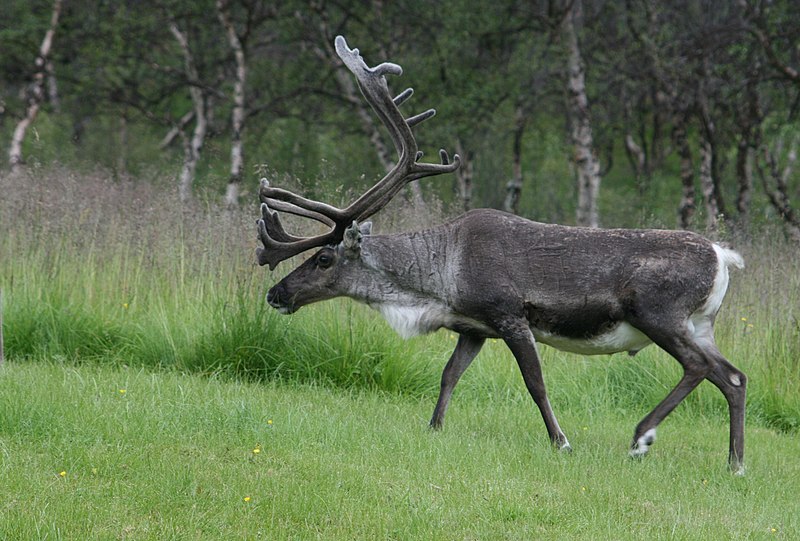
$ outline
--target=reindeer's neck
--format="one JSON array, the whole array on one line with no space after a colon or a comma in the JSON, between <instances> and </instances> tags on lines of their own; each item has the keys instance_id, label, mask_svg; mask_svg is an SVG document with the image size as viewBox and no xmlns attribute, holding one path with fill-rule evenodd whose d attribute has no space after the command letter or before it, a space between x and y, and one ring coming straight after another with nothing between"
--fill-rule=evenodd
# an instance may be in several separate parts
<instances>
[{"instance_id":1,"label":"reindeer's neck","mask_svg":"<svg viewBox=\"0 0 800 541\"><path fill-rule=\"evenodd\" d=\"M455 262L452 246L443 227L395 235L377 236L365 239L364 252L364 264L377 270L398 290L410 295L440 300L445 296Z\"/></svg>"},{"instance_id":2,"label":"reindeer's neck","mask_svg":"<svg viewBox=\"0 0 800 541\"><path fill-rule=\"evenodd\" d=\"M363 264L370 269L362 283L353 285L352 297L368 304L381 312L391 326L404 337L431 332L443 326L450 327L453 322L449 300L456 263L455 251L442 227L423 231L398 235L366 237L362 246Z\"/></svg>"}]
</instances>

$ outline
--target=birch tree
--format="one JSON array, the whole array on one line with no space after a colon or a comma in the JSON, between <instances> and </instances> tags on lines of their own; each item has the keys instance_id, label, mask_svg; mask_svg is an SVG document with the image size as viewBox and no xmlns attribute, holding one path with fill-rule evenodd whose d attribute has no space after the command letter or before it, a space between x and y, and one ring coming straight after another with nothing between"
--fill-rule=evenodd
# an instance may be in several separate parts
<instances>
[{"instance_id":1,"label":"birch tree","mask_svg":"<svg viewBox=\"0 0 800 541\"><path fill-rule=\"evenodd\" d=\"M581 0L575 0L561 23L561 34L567 51L567 101L574 160L577 172L577 183L578 201L576 219L578 226L599 227L598 198L601 180L599 162L594 153L591 118L586 90L584 66L576 28L576 24L581 18Z\"/></svg>"},{"instance_id":2,"label":"birch tree","mask_svg":"<svg viewBox=\"0 0 800 541\"><path fill-rule=\"evenodd\" d=\"M195 123L191 138L187 138L184 129L180 127L179 131L184 143L184 153L183 162L179 176L179 197L182 202L186 202L191 198L192 188L194 182L197 165L199 161L207 130L206 97L199 85L199 74L191 51L186 33L180 30L176 22L171 20L169 27L170 31L178 43L184 59L184 67L188 81L193 108L192 110Z\"/></svg>"},{"instance_id":3,"label":"birch tree","mask_svg":"<svg viewBox=\"0 0 800 541\"><path fill-rule=\"evenodd\" d=\"M522 141L526 125L526 116L521 105L516 106L512 150L512 176L506 186L506 196L503 207L506 212L518 214L523 182L522 165Z\"/></svg>"},{"instance_id":4,"label":"birch tree","mask_svg":"<svg viewBox=\"0 0 800 541\"><path fill-rule=\"evenodd\" d=\"M26 93L26 99L27 103L25 115L17 124L14 130L9 150L9 162L12 172L18 171L23 162L22 147L28 129L35 119L38 113L45 96L45 85L48 66L52 65L49 59L54 38L62 8L62 0L54 0L49 27L40 46L39 53L35 61L36 70L34 74L33 80Z\"/></svg>"},{"instance_id":5,"label":"birch tree","mask_svg":"<svg viewBox=\"0 0 800 541\"><path fill-rule=\"evenodd\" d=\"M227 206L234 207L238 205L238 199L244 172L244 153L242 136L245 125L245 113L246 101L245 88L247 77L247 66L244 46L233 22L230 11L230 0L216 0L217 15L225 31L227 40L233 54L235 62L235 74L233 82L233 87L231 121L231 130L230 173L224 200Z\"/></svg>"}]
</instances>

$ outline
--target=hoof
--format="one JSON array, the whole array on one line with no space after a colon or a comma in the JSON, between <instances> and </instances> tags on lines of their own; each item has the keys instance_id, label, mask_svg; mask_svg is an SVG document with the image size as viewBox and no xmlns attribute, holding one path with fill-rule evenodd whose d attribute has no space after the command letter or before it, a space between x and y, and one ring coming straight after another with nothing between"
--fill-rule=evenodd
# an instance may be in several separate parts
<instances>
[{"instance_id":1,"label":"hoof","mask_svg":"<svg viewBox=\"0 0 800 541\"><path fill-rule=\"evenodd\" d=\"M744 464L740 463L738 464L730 464L730 469L733 475L737 477L742 477L744 476L746 472Z\"/></svg>"},{"instance_id":2,"label":"hoof","mask_svg":"<svg viewBox=\"0 0 800 541\"><path fill-rule=\"evenodd\" d=\"M648 430L640 437L636 441L629 452L629 456L633 458L643 457L648 452L650 447L654 442L656 438L656 431L654 427Z\"/></svg>"},{"instance_id":3,"label":"hoof","mask_svg":"<svg viewBox=\"0 0 800 541\"><path fill-rule=\"evenodd\" d=\"M559 446L557 450L561 453L571 454L573 450L569 442L565 442Z\"/></svg>"}]
</instances>

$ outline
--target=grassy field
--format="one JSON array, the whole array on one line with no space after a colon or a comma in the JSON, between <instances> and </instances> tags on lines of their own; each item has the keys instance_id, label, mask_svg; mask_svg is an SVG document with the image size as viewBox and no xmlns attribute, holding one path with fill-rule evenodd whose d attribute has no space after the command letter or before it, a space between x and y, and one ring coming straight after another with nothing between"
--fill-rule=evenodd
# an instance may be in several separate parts
<instances>
[{"instance_id":1,"label":"grassy field","mask_svg":"<svg viewBox=\"0 0 800 541\"><path fill-rule=\"evenodd\" d=\"M6 362L0 371L0 539L370 539L515 539L534 535L587 539L794 539L800 537L800 437L800 278L797 249L772 234L737 243L749 267L735 274L716 327L720 348L748 377L747 476L736 479L726 471L728 409L718 390L704 382L662 425L650 456L638 462L626 458L633 427L680 378L679 364L654 347L635 356L584 357L542 348L544 373L553 407L575 451L567 456L551 451L541 420L504 345L490 342L456 389L443 433L427 431L441 370L456 340L447 332L403 342L372 311L349 301L331 301L283 318L264 304L264 292L281 276L255 266L254 207L235 213L199 203L186 210L147 184L107 181L100 175L77 179L44 171L35 179L0 177L0 270Z\"/></svg>"},{"instance_id":2,"label":"grassy field","mask_svg":"<svg viewBox=\"0 0 800 541\"><path fill-rule=\"evenodd\" d=\"M559 408L562 424L568 428L575 451L568 456L552 451L531 401L516 391L506 400L484 400L470 392L457 396L445 431L433 434L424 427L433 403L389 393L346 391L305 384L257 384L157 371L36 363L9 363L0 373L0 480L4 495L0 510L0 539L517 539L534 536L574 539L796 539L800 533L800 503L797 496L799 438L750 425L749 471L744 478L733 477L723 469L727 432L723 419L682 410L663 427L652 455L638 462L625 457L632 424L631 412Z\"/></svg>"}]
</instances>

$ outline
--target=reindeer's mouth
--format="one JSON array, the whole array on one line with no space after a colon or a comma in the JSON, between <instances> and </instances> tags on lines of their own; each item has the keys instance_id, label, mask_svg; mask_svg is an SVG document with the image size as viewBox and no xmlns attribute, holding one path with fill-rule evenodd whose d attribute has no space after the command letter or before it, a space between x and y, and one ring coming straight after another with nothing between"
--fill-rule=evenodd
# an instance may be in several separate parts
<instances>
[{"instance_id":1,"label":"reindeer's mouth","mask_svg":"<svg viewBox=\"0 0 800 541\"><path fill-rule=\"evenodd\" d=\"M278 312L284 315L292 314L295 310L295 308L290 306L282 306L274 304L271 304L272 307L278 310Z\"/></svg>"},{"instance_id":2,"label":"reindeer's mouth","mask_svg":"<svg viewBox=\"0 0 800 541\"><path fill-rule=\"evenodd\" d=\"M286 290L279 284L268 291L266 299L270 306L276 309L282 314L291 314L297 310L292 298L287 300Z\"/></svg>"}]
</instances>

